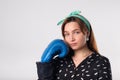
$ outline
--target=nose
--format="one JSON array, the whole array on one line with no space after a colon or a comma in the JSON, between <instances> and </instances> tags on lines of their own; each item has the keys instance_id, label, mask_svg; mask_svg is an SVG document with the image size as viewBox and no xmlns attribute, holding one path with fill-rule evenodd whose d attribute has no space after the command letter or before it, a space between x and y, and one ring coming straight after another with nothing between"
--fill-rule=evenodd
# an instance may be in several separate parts
<instances>
[{"instance_id":1,"label":"nose","mask_svg":"<svg viewBox=\"0 0 120 80\"><path fill-rule=\"evenodd\" d=\"M73 34L71 34L70 37L70 41L74 41L75 39Z\"/></svg>"}]
</instances>

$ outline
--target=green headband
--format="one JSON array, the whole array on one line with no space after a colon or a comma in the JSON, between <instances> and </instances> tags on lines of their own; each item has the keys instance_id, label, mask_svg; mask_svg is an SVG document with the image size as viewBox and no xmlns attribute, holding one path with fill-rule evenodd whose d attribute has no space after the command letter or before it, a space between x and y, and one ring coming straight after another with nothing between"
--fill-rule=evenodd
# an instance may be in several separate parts
<instances>
[{"instance_id":1,"label":"green headband","mask_svg":"<svg viewBox=\"0 0 120 80\"><path fill-rule=\"evenodd\" d=\"M81 15L79 14L82 12L78 11L73 11L75 12L70 13L70 15L69 15L64 19L60 21L59 21L57 25L63 24L64 20L67 18L72 17L76 17L80 19L86 24L89 31L90 31L90 24L88 20L84 17Z\"/></svg>"}]
</instances>

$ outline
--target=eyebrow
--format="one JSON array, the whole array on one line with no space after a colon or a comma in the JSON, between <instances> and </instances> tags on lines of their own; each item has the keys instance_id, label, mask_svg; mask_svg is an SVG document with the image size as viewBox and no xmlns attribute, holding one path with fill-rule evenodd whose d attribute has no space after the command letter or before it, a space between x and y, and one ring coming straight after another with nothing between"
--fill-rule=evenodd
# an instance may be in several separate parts
<instances>
[{"instance_id":1,"label":"eyebrow","mask_svg":"<svg viewBox=\"0 0 120 80\"><path fill-rule=\"evenodd\" d=\"M74 29L72 32L79 30L81 29ZM65 31L63 32L67 32L69 31Z\"/></svg>"}]
</instances>

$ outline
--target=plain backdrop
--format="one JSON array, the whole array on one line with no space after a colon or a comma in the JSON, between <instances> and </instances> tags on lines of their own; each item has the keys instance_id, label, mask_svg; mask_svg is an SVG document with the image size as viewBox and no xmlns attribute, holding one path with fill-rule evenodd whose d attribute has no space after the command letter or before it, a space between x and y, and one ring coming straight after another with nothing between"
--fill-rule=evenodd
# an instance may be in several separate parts
<instances>
[{"instance_id":1,"label":"plain backdrop","mask_svg":"<svg viewBox=\"0 0 120 80\"><path fill-rule=\"evenodd\" d=\"M45 48L46 48L50 41L54 39L58 38L62 39L61 32L61 27L57 26L57 22L66 17L71 12L76 10L80 10L82 15L86 17L90 22L92 26L100 53L108 58L109 58L111 65L112 70L113 80L120 80L120 34L120 1L118 0L0 0L0 80L37 80L37 76L36 61L40 61L40 58Z\"/></svg>"}]
</instances>

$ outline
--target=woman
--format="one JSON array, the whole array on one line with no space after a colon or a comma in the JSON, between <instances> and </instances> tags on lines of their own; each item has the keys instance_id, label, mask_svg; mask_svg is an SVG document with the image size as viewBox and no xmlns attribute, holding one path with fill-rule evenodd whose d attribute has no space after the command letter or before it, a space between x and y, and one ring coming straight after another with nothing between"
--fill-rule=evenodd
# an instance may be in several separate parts
<instances>
[{"instance_id":1,"label":"woman","mask_svg":"<svg viewBox=\"0 0 120 80\"><path fill-rule=\"evenodd\" d=\"M62 23L62 34L65 42L68 44L69 48L69 52L65 57L61 58L57 57L52 60L53 61L47 62L37 62L37 66L38 74L39 79L37 80L112 80L111 70L110 65L108 58L105 57L99 54L98 51L97 47L93 33L91 26L89 22L86 18L79 14L79 11L74 11L76 12L72 12L69 16L58 23L58 25Z\"/></svg>"}]
</instances>

